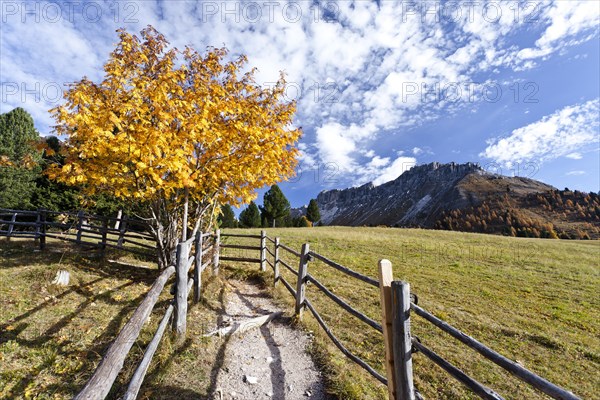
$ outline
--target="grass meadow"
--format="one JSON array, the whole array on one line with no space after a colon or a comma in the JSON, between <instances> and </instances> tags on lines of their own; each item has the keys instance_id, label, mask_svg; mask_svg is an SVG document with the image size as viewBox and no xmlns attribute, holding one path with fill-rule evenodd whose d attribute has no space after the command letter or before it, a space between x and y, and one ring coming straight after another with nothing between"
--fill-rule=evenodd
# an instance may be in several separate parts
<instances>
[{"instance_id":1,"label":"grass meadow","mask_svg":"<svg viewBox=\"0 0 600 400\"><path fill-rule=\"evenodd\" d=\"M302 243L309 242L312 250L361 273L377 278L377 261L385 257L393 263L395 279L408 281L419 298L419 305L504 355L547 379L572 391L583 398L596 398L600 380L600 298L597 293L600 286L600 241L567 241L515 238L487 235L412 229L327 227L267 229L268 237L280 237L282 243L299 251ZM423 343L463 370L509 399L541 399L545 397L448 335L413 314L412 331ZM307 310L302 324L317 335L312 351L325 370L330 390L342 399L385 399L387 391L381 384L343 356L316 323ZM310 284L306 295L343 343L385 375L383 341L378 332L345 312ZM319 261L309 262L308 271L335 293L372 318L380 320L379 294L377 289L345 275ZM421 354L415 354L414 361L415 385L427 399L473 399L477 398ZM280 285L274 292L285 308L292 309L293 297ZM297 257L281 250L282 258L297 269ZM226 243L256 243L256 239L224 238ZM253 252L227 249L222 254L254 256ZM281 267L282 275L295 287L296 277ZM252 230L226 230L233 233L258 233ZM273 279L269 267L264 281ZM248 263L247 268L258 269L257 265Z\"/></svg>"},{"instance_id":2,"label":"grass meadow","mask_svg":"<svg viewBox=\"0 0 600 400\"><path fill-rule=\"evenodd\" d=\"M395 278L408 281L421 306L513 360L586 399L596 398L600 380L600 299L598 295L599 281L600 243L596 241L566 241L517 238L428 230L377 228L316 227L308 228L267 229L268 235L299 251L302 243L309 242L312 250L368 276L377 277L377 261L385 257L393 263ZM56 240L49 240L46 252L39 252L32 239L0 240L0 398L70 399L84 385L109 345L143 297L158 274L150 263L114 250L102 260L95 251L82 249ZM190 305L187 340L178 344L169 334L163 339L140 393L139 399L178 399L207 398L215 391L215 373L219 371L228 340L200 336L216 326L228 295L227 278L252 279L270 287L275 298L288 313L293 314L293 299L281 284L272 289L272 270L261 274L257 264L223 262L220 276L203 275L203 299L199 305ZM415 316L412 320L412 331L423 343L508 399L539 399L546 398L457 341ZM301 326L316 335L310 351L324 370L329 391L341 399L385 399L386 388L344 357L306 311ZM379 333L343 311L310 284L306 294L344 344L383 373L383 341ZM347 276L316 260L309 264L309 272L339 296L374 319L380 320L379 290ZM415 385L427 399L472 399L476 398L421 354L414 355ZM165 290L140 338L135 343L109 398L117 398L123 391L172 296ZM65 288L50 284L59 268L71 273L71 285ZM223 254L257 258L256 251L224 249ZM224 238L223 242L257 245L257 239ZM297 269L298 259L281 249L281 258ZM297 279L282 267L282 274L294 287ZM237 233L255 233L259 230L226 230Z\"/></svg>"},{"instance_id":3,"label":"grass meadow","mask_svg":"<svg viewBox=\"0 0 600 400\"><path fill-rule=\"evenodd\" d=\"M0 238L0 399L71 399L86 383L109 346L147 292L157 276L156 265L118 251L108 251L106 258L100 258L95 250L84 249L53 239L47 239L47 251L39 252L32 239L13 239L9 242ZM199 305L189 305L188 338L180 344L169 334L165 335L151 365L139 395L139 399L178 399L207 398L214 385L213 373L219 369L218 355L224 349L222 340L202 338L201 334L213 328L222 309L226 289L221 278L204 273L204 297ZM115 399L123 393L172 296L167 285L150 318L133 347L108 398ZM51 283L58 270L67 270L71 274L69 287L57 287ZM229 275L228 271L222 274L225 280Z\"/></svg>"}]
</instances>

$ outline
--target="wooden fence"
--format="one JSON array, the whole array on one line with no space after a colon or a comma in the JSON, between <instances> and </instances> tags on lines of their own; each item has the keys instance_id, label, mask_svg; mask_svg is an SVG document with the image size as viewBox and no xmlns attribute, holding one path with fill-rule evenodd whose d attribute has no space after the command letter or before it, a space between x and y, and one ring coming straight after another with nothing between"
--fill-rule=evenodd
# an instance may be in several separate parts
<instances>
[{"instance_id":1,"label":"wooden fence","mask_svg":"<svg viewBox=\"0 0 600 400\"><path fill-rule=\"evenodd\" d=\"M239 249L258 252L258 257L247 256L241 257L221 256L221 260L241 261L259 264L263 272L267 263L272 268L274 275L274 284L281 282L295 299L295 313L301 318L305 309L309 310L334 344L345 356L364 369L387 388L390 400L406 400L423 399L413 384L412 354L419 352L439 366L481 398L486 399L503 399L500 395L475 380L424 345L418 338L411 336L410 329L411 312L424 319L478 352L485 357L525 382L554 399L575 400L580 399L572 393L555 385L503 356L431 314L417 305L418 297L410 292L410 284L400 281L394 281L391 262L381 259L378 266L379 274L378 280L354 271L311 250L309 243L303 244L299 252L281 243L280 238L269 238L263 230L260 235L221 233L221 237L233 237L260 240L260 245L243 245L221 244L221 249ZM313 284L322 293L344 310L383 335L386 359L386 373L385 377L341 343L307 297L305 288L308 283ZM379 288L382 314L380 323L367 316L336 295L310 273L309 262L318 260L344 274L369 285ZM295 287L280 274L281 265L296 277ZM280 257L282 251L292 255L298 260L296 269ZM268 243L273 245L271 250Z\"/></svg>"},{"instance_id":2,"label":"wooden fence","mask_svg":"<svg viewBox=\"0 0 600 400\"><path fill-rule=\"evenodd\" d=\"M80 212L60 212L44 210L31 211L0 209L0 235L9 238L33 238L39 241L40 250L46 249L46 238L52 238L101 249L113 248L145 256L156 257L156 249L153 236L148 233L148 226L146 222L139 220L131 219L126 216L119 218L106 217Z\"/></svg>"},{"instance_id":3,"label":"wooden fence","mask_svg":"<svg viewBox=\"0 0 600 400\"><path fill-rule=\"evenodd\" d=\"M108 394L144 324L148 319L170 277L175 274L172 292L174 297L171 303L164 311L163 316L151 341L145 350L143 358L135 371L123 399L131 400L136 398L153 356L172 317L172 326L179 340L185 338L187 322L187 304L189 295L193 290L193 302L198 303L201 296L201 277L204 270L212 264L214 273L218 271L219 257L219 230L215 234L198 232L196 236L178 244L175 264L163 270L131 317L111 344L92 376L81 391L76 395L74 399L104 399ZM29 211L0 209L0 236L33 238L40 241L40 250L45 249L45 239L49 237L103 249L109 247L140 254L156 256L156 247L138 240L154 240L152 236L143 231L148 226L142 221L124 218L108 218L82 213L56 212L44 210ZM143 249L132 248L129 244Z\"/></svg>"},{"instance_id":4,"label":"wooden fence","mask_svg":"<svg viewBox=\"0 0 600 400\"><path fill-rule=\"evenodd\" d=\"M157 279L144 299L111 345L91 378L75 399L104 399L109 392L129 352L170 277L175 273L174 299L167 309L130 382L124 399L135 399L153 356L173 315L172 325L179 338L185 337L186 329L187 301L193 287L194 302L198 302L201 295L201 274L209 265L213 264L213 273L218 273L220 260L258 263L263 272L268 264L273 269L275 286L281 282L295 299L295 312L301 319L305 309L309 310L334 344L346 356L387 387L390 400L412 400L421 398L413 383L412 354L420 352L483 399L503 399L500 395L475 380L431 350L410 333L411 311L452 336L523 381L555 399L575 400L579 398L508 359L418 306L418 297L410 294L410 284L393 280L392 265L387 259L379 262L379 280L354 271L311 250L309 243L303 244L299 252L285 245L277 238L269 238L263 230L260 235L222 233L218 230L213 234L203 232L177 245L176 265L166 268ZM40 240L40 248L45 237L54 237L82 244L95 244L102 248L112 246L126 250L124 243L141 244L131 240L132 235L147 240L147 234L127 230L129 220L121 218L119 229L109 228L110 219L82 214L57 213L74 219L71 223L48 221L49 211L21 211L0 209L0 217L9 215L10 219L0 219L0 234L9 237L33 237ZM386 358L386 378L356 355L337 338L306 295L306 286L309 282L345 311L383 335ZM363 314L330 290L309 272L309 262L318 260L344 274L369 285L379 288L382 314L380 323ZM232 237L259 240L259 245L238 245L221 243L221 237ZM257 256L232 256L220 254L225 249L233 249L256 252ZM63 229L67 228L75 239L62 237L49 231L48 227ZM296 277L295 287L280 274L280 267L285 268ZM298 265L296 269L281 257L282 251L295 257ZM119 234L109 244L108 233ZM99 239L101 242L89 242L84 239ZM102 224L88 222L96 220Z\"/></svg>"},{"instance_id":5,"label":"wooden fence","mask_svg":"<svg viewBox=\"0 0 600 400\"><path fill-rule=\"evenodd\" d=\"M146 348L142 359L137 367L124 395L122 400L132 400L136 398L153 357L172 317L172 328L176 332L179 342L186 336L188 297L193 288L193 297L194 303L199 302L201 295L201 274L209 265L213 264L213 271L219 266L213 263L219 259L212 256L219 235L200 232L195 236L178 244L177 251L176 264L165 269L156 280L148 293L108 349L92 376L75 399L80 400L86 399L90 400L104 399L108 394L115 380L122 368L128 354L139 335L144 324L148 319L161 293L170 277L175 273L175 280L172 291L174 297L169 306L164 310L162 318L151 341Z\"/></svg>"}]
</instances>

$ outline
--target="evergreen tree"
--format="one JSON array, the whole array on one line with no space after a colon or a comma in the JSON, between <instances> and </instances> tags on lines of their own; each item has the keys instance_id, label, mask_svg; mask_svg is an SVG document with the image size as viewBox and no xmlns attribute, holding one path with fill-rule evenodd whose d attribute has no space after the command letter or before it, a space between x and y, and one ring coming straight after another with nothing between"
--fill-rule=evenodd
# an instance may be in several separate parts
<instances>
[{"instance_id":1,"label":"evergreen tree","mask_svg":"<svg viewBox=\"0 0 600 400\"><path fill-rule=\"evenodd\" d=\"M235 215L232 208L229 204L225 204L221 206L221 214L218 219L220 228L234 228L238 226L235 219Z\"/></svg>"},{"instance_id":2,"label":"evergreen tree","mask_svg":"<svg viewBox=\"0 0 600 400\"><path fill-rule=\"evenodd\" d=\"M264 197L262 210L268 221L274 228L276 225L276 221L280 218L287 216L290 212L290 204L289 202L281 190L277 185L272 185L270 189L265 193Z\"/></svg>"},{"instance_id":3,"label":"evergreen tree","mask_svg":"<svg viewBox=\"0 0 600 400\"><path fill-rule=\"evenodd\" d=\"M5 208L29 209L34 208L30 201L35 189L35 181L40 173L40 167L35 165L40 161L40 152L35 149L35 143L39 141L39 134L35 128L33 120L27 111L21 108L16 108L11 111L0 115L0 207Z\"/></svg>"},{"instance_id":4,"label":"evergreen tree","mask_svg":"<svg viewBox=\"0 0 600 400\"><path fill-rule=\"evenodd\" d=\"M321 217L317 202L315 199L311 199L307 208L307 212L306 216L308 220L312 222L314 224L318 222L321 218Z\"/></svg>"},{"instance_id":5,"label":"evergreen tree","mask_svg":"<svg viewBox=\"0 0 600 400\"><path fill-rule=\"evenodd\" d=\"M48 179L44 172L51 164L63 165L65 157L61 155L61 142L54 136L48 136L45 139L47 149L43 152L41 165L42 167L42 174L37 177L36 182L36 188L33 194L31 202L35 208L41 208L56 211L72 211L80 209L79 192L78 188L65 185ZM97 212L96 206L92 212L96 214L105 215L109 216L110 214ZM96 204L100 202L95 201Z\"/></svg>"},{"instance_id":6,"label":"evergreen tree","mask_svg":"<svg viewBox=\"0 0 600 400\"><path fill-rule=\"evenodd\" d=\"M293 219L291 216L291 214L289 214L282 218L281 217L281 222L280 226L283 227L293 227L294 225Z\"/></svg>"},{"instance_id":7,"label":"evergreen tree","mask_svg":"<svg viewBox=\"0 0 600 400\"><path fill-rule=\"evenodd\" d=\"M246 209L241 212L239 221L242 227L251 228L257 228L261 226L261 221L260 212L257 205L252 201Z\"/></svg>"}]
</instances>

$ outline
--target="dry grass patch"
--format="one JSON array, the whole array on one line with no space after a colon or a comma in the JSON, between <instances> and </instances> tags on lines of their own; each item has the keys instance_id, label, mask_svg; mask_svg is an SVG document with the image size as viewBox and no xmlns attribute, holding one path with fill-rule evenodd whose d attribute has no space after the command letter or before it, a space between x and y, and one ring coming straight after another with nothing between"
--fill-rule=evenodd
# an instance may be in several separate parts
<instances>
[{"instance_id":1,"label":"dry grass patch","mask_svg":"<svg viewBox=\"0 0 600 400\"><path fill-rule=\"evenodd\" d=\"M38 252L32 240L0 241L0 398L70 399L80 390L89 378L108 347L141 301L158 275L154 265L148 261L118 252L109 252L103 260L95 251L82 249L59 241L48 241L47 252ZM219 313L223 296L221 279L204 274L204 297L200 304L189 308L188 339L179 346L170 334L166 334L156 354L138 398L182 399L203 396L210 392L211 375L220 345L200 337L205 330L213 327ZM171 299L168 283L149 321L143 329L114 385L109 398L118 398L123 392L155 331L166 307ZM50 283L59 269L70 271L71 281L68 287L56 287Z\"/></svg>"}]
</instances>

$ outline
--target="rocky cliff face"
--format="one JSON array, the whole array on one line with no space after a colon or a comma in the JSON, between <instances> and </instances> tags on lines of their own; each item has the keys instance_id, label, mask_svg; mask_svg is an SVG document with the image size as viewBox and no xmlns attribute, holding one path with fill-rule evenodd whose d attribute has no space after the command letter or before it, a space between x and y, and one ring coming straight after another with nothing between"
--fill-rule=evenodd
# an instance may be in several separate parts
<instances>
[{"instance_id":1,"label":"rocky cliff face","mask_svg":"<svg viewBox=\"0 0 600 400\"><path fill-rule=\"evenodd\" d=\"M454 163L444 164L434 163L414 167L401 175L395 180L376 187L371 183L358 187L341 190L322 191L317 197L323 223L327 225L344 225L357 226L366 225L411 226L432 227L443 211L464 208L477 205L490 196L501 196L508 192L514 195L520 195L551 190L553 187L531 179L515 177L505 177L488 173L475 163L458 164Z\"/></svg>"}]
</instances>

